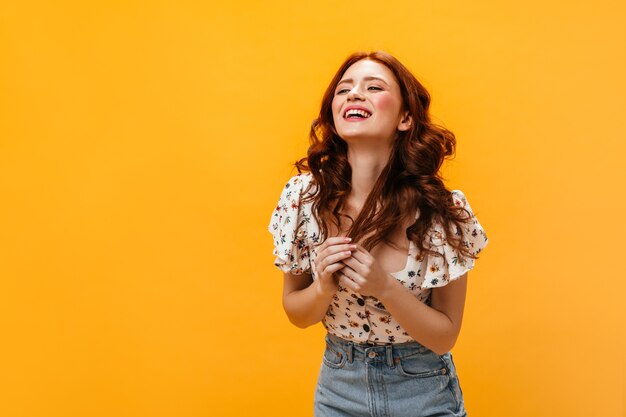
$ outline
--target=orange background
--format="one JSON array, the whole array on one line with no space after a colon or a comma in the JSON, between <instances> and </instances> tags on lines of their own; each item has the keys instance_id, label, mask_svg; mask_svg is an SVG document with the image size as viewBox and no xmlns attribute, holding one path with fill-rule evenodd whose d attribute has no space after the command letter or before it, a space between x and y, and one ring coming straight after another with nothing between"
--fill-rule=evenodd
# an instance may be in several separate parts
<instances>
[{"instance_id":1,"label":"orange background","mask_svg":"<svg viewBox=\"0 0 626 417\"><path fill-rule=\"evenodd\" d=\"M453 351L469 415L482 417L625 416L624 260L626 57L626 5L616 1L536 1L508 4L485 1L362 1L355 3L324 1L309 4L284 1L215 3L183 1L5 2L0 7L0 324L0 416L134 416L309 416L323 345L323 327L300 330L289 324L281 306L282 275L272 264L272 240L266 228L282 187L293 172L290 164L306 152L308 130L328 82L343 59L354 50L383 49L399 57L431 91L433 116L458 136L457 158L443 170L449 187L463 190L491 240L470 276L463 330Z\"/></svg>"}]
</instances>

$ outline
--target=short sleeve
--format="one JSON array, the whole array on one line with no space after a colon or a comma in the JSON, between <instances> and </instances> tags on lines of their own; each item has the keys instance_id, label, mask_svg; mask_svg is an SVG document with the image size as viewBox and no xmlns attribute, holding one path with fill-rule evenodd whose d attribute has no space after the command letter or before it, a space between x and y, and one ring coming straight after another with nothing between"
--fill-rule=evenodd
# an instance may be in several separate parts
<instances>
[{"instance_id":1,"label":"short sleeve","mask_svg":"<svg viewBox=\"0 0 626 417\"><path fill-rule=\"evenodd\" d=\"M268 229L273 236L274 242L273 254L276 256L274 265L284 272L289 272L296 275L311 273L308 228L311 218L310 205L303 204L301 200L312 178L311 173L304 173L293 176L287 183L282 191L277 205L272 213Z\"/></svg>"},{"instance_id":2,"label":"short sleeve","mask_svg":"<svg viewBox=\"0 0 626 417\"><path fill-rule=\"evenodd\" d=\"M445 229L441 225L436 224L430 236L430 249L441 254L443 256L428 255L425 276L421 288L431 288L445 286L450 282L459 278L474 267L475 259L463 256L447 242ZM457 206L463 207L469 212L470 217L466 223L462 225L462 231L457 229L457 234L462 234L462 244L474 255L478 255L489 242L485 231L474 214L464 194L459 190L452 190L453 200Z\"/></svg>"}]
</instances>

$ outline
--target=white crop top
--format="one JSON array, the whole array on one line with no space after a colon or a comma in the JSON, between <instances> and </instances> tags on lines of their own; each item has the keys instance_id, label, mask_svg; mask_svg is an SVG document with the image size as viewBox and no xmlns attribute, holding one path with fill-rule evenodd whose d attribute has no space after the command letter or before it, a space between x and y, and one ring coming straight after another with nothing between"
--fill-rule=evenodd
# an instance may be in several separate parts
<instances>
[{"instance_id":1,"label":"white crop top","mask_svg":"<svg viewBox=\"0 0 626 417\"><path fill-rule=\"evenodd\" d=\"M274 237L274 264L283 271L298 275L304 273L312 274L314 281L316 277L311 268L311 261L316 259L316 246L321 244L319 227L312 213L312 202L300 203L309 184L314 178L310 172L294 175L284 187L276 207L273 211L268 229ZM414 341L385 309L384 305L374 297L360 295L340 285L322 321L328 332L342 338L360 342L383 343L400 343ZM429 234L431 249L443 255L442 257L429 255L424 257L418 256L416 245L411 241L405 269L391 274L422 302L430 304L431 288L443 286L460 277L474 267L474 259L461 256L453 247L446 242L444 228L437 224ZM452 195L456 204L464 207L471 215L471 221L464 226L463 235L463 243L476 256L488 243L486 233L474 215L463 193L459 190L452 190Z\"/></svg>"}]
</instances>

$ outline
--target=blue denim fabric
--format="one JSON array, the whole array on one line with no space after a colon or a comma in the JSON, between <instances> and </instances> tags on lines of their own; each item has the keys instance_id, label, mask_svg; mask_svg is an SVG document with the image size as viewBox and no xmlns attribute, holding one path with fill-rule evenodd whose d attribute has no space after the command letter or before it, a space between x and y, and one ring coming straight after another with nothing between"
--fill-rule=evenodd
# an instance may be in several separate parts
<instances>
[{"instance_id":1,"label":"blue denim fabric","mask_svg":"<svg viewBox=\"0 0 626 417\"><path fill-rule=\"evenodd\" d=\"M355 343L327 333L326 344L314 399L314 409L315 417L365 416L378 417L442 417L446 416L467 417L462 393L451 353L438 355L417 342L377 345L362 343Z\"/></svg>"}]
</instances>

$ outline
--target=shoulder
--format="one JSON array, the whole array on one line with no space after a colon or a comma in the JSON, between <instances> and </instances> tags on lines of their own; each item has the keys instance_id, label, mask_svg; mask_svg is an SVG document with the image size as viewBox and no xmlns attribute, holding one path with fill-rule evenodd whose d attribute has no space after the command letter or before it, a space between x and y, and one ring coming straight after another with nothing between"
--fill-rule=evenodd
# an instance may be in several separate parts
<instances>
[{"instance_id":1,"label":"shoulder","mask_svg":"<svg viewBox=\"0 0 626 417\"><path fill-rule=\"evenodd\" d=\"M460 190L456 189L451 191L452 200L455 206L465 212L465 214L469 216L469 218L474 218L474 213L468 200L464 192Z\"/></svg>"},{"instance_id":2,"label":"shoulder","mask_svg":"<svg viewBox=\"0 0 626 417\"><path fill-rule=\"evenodd\" d=\"M314 191L314 178L311 172L305 172L294 175L290 178L284 187L283 192L283 196L296 197L299 199L299 197L303 197L305 193L310 194Z\"/></svg>"},{"instance_id":3,"label":"shoulder","mask_svg":"<svg viewBox=\"0 0 626 417\"><path fill-rule=\"evenodd\" d=\"M467 216L464 222L465 223L464 234L470 241L466 242L466 246L476 249L475 253L477 254L481 248L485 246L488 240L484 229L476 216L476 214L471 207L464 193L459 190L452 190L452 195L455 206L462 208ZM482 238L483 242L482 241L478 244L472 241L478 238L478 239Z\"/></svg>"},{"instance_id":4,"label":"shoulder","mask_svg":"<svg viewBox=\"0 0 626 417\"><path fill-rule=\"evenodd\" d=\"M310 206L312 203L310 196L314 194L314 187L310 187L314 182L314 176L309 172L300 173L291 177L284 186L281 192L277 206L275 210L275 214L290 212L296 212L301 210L310 211Z\"/></svg>"},{"instance_id":5,"label":"shoulder","mask_svg":"<svg viewBox=\"0 0 626 417\"><path fill-rule=\"evenodd\" d=\"M451 194L454 204L458 206L464 206L467 204L467 200L465 195L462 191L458 189L453 189L455 190L451 190Z\"/></svg>"},{"instance_id":6,"label":"shoulder","mask_svg":"<svg viewBox=\"0 0 626 417\"><path fill-rule=\"evenodd\" d=\"M288 181L285 187L287 188L292 187L302 188L307 186L313 182L314 178L311 172L304 172L292 176Z\"/></svg>"},{"instance_id":7,"label":"shoulder","mask_svg":"<svg viewBox=\"0 0 626 417\"><path fill-rule=\"evenodd\" d=\"M310 273L309 252L309 240L314 237L309 235L311 216L310 202L304 201L304 196L312 181L313 175L307 172L298 174L291 177L284 187L277 205L274 209L268 227L274 238L274 245L275 265L284 271L298 275L304 272Z\"/></svg>"},{"instance_id":8,"label":"shoulder","mask_svg":"<svg viewBox=\"0 0 626 417\"><path fill-rule=\"evenodd\" d=\"M472 222L475 218L474 214L469 204L463 191L455 189L450 191L449 195L456 210L458 210L463 219L463 223L467 223ZM435 220L429 234L430 238L430 242L436 246L438 246L444 243L447 229L445 224L440 221L442 220ZM446 226L452 226L450 223Z\"/></svg>"}]
</instances>

